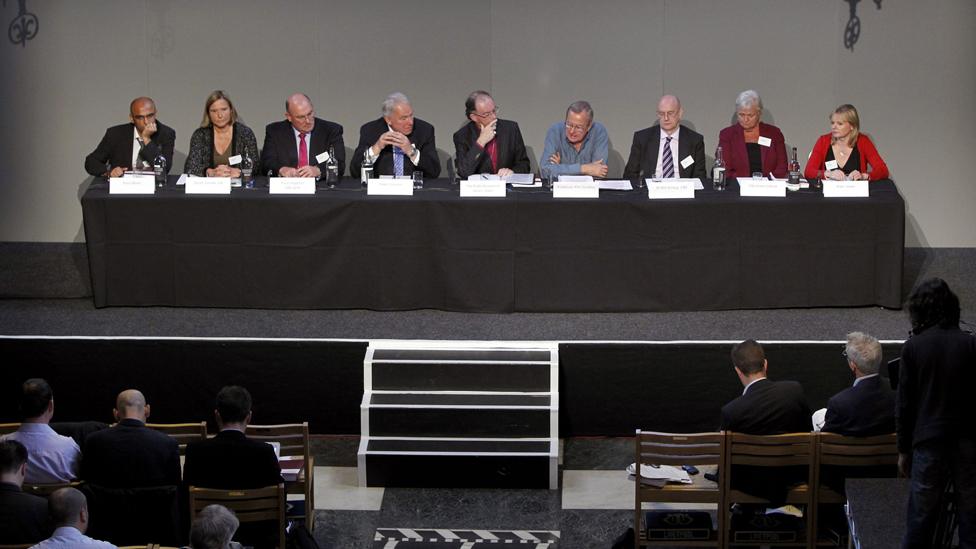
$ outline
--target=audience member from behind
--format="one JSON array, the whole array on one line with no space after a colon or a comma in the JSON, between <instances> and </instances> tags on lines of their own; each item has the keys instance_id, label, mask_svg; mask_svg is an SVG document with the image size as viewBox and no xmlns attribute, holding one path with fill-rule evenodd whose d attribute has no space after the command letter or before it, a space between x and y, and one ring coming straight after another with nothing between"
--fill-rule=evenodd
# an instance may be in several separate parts
<instances>
[{"instance_id":1,"label":"audience member from behind","mask_svg":"<svg viewBox=\"0 0 976 549\"><path fill-rule=\"evenodd\" d=\"M118 423L113 427L93 433L86 439L81 471L83 479L87 482L109 488L132 488L171 485L175 486L180 484L180 464L178 443L172 438L160 432L147 428L145 424L150 412L150 407L141 391L130 389L119 393L113 414Z\"/></svg>"},{"instance_id":2,"label":"audience member from behind","mask_svg":"<svg viewBox=\"0 0 976 549\"><path fill-rule=\"evenodd\" d=\"M220 432L211 439L190 442L186 448L184 472L184 483L193 486L228 489L239 488L257 488L282 483L279 465L273 447L263 442L248 440L245 435L246 427L252 417L250 392L239 386L225 386L218 394L216 400L215 418Z\"/></svg>"},{"instance_id":3,"label":"audience member from behind","mask_svg":"<svg viewBox=\"0 0 976 549\"><path fill-rule=\"evenodd\" d=\"M238 549L242 547L239 543L231 540L238 528L239 521L233 512L223 506L214 504L203 508L194 520L190 530L190 548L195 549Z\"/></svg>"},{"instance_id":4,"label":"audience member from behind","mask_svg":"<svg viewBox=\"0 0 976 549\"><path fill-rule=\"evenodd\" d=\"M58 434L49 425L54 413L53 390L44 379L34 378L24 382L19 406L23 422L17 431L4 437L5 440L15 440L23 444L28 450L28 463L25 482L29 484L62 483L72 481L78 478L81 456L80 448L72 438Z\"/></svg>"},{"instance_id":5,"label":"audience member from behind","mask_svg":"<svg viewBox=\"0 0 976 549\"><path fill-rule=\"evenodd\" d=\"M844 353L848 365L855 378L852 386L841 391L829 399L826 410L825 422L820 430L847 436L865 437L893 433L895 426L895 396L888 383L879 375L879 369L883 359L881 344L875 337L859 332L853 332L847 335L847 342Z\"/></svg>"},{"instance_id":6,"label":"audience member from behind","mask_svg":"<svg viewBox=\"0 0 976 549\"><path fill-rule=\"evenodd\" d=\"M84 494L75 488L60 488L49 496L48 507L51 519L56 527L52 535L32 548L43 549L67 549L88 548L109 549L117 547L110 543L93 539L84 534L88 527L89 517L87 502Z\"/></svg>"},{"instance_id":7,"label":"audience member from behind","mask_svg":"<svg viewBox=\"0 0 976 549\"><path fill-rule=\"evenodd\" d=\"M818 138L804 170L804 177L811 179L819 177L836 180L877 180L889 177L889 171L870 138L859 132L859 117L854 105L844 104L837 108L830 116L831 132ZM870 164L871 172L867 171Z\"/></svg>"},{"instance_id":8,"label":"audience member from behind","mask_svg":"<svg viewBox=\"0 0 976 549\"><path fill-rule=\"evenodd\" d=\"M201 126L194 131L191 137L188 155L183 172L196 176L219 177L241 177L241 166L240 159L231 166L231 159L237 156L247 155L253 163L252 168L255 174L259 172L259 155L255 135L251 129L239 121L239 116L230 97L223 90L215 90L207 97Z\"/></svg>"},{"instance_id":9,"label":"audience member from behind","mask_svg":"<svg viewBox=\"0 0 976 549\"><path fill-rule=\"evenodd\" d=\"M944 501L946 484L952 482L955 494L954 504L960 547L976 548L976 401L971 394L976 384L976 337L960 330L960 301L943 279L932 278L921 283L911 294L908 304L913 333L902 348L897 399L896 416L900 469L911 481L903 548L930 547Z\"/></svg>"},{"instance_id":10,"label":"audience member from behind","mask_svg":"<svg viewBox=\"0 0 976 549\"><path fill-rule=\"evenodd\" d=\"M725 405L721 411L721 430L732 431L754 435L771 435L810 431L810 411L801 385L794 381L772 381L767 378L768 363L761 345L751 338L736 345L732 348L731 356L735 372L744 387L742 395ZM772 469L747 466L736 466L731 477L732 487L770 500L775 504L782 502L790 485L806 477L804 467L802 472L795 468Z\"/></svg>"},{"instance_id":11,"label":"audience member from behind","mask_svg":"<svg viewBox=\"0 0 976 549\"><path fill-rule=\"evenodd\" d=\"M47 501L43 498L22 492L21 488L26 470L28 454L26 448L19 442L12 440L0 441L0 540L7 544L18 544L35 543L48 537L52 530L48 516Z\"/></svg>"}]
</instances>

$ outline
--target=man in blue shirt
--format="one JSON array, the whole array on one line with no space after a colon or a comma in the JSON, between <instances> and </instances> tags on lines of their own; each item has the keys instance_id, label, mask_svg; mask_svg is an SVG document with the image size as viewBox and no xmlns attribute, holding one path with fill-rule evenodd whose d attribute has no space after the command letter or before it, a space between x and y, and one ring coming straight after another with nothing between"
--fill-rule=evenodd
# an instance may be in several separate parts
<instances>
[{"instance_id":1,"label":"man in blue shirt","mask_svg":"<svg viewBox=\"0 0 976 549\"><path fill-rule=\"evenodd\" d=\"M540 170L544 178L550 174L555 178L561 175L588 175L593 177L602 178L607 177L608 135L603 125L594 121L593 109L589 103L581 100L573 103L567 108L565 122L554 123L547 131L543 153L540 160Z\"/></svg>"}]
</instances>

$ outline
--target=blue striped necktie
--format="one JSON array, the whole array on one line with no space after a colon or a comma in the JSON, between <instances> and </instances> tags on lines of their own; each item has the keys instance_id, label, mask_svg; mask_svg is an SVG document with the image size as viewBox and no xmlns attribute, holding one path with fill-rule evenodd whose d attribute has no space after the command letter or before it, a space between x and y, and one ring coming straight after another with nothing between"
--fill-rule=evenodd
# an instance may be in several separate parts
<instances>
[{"instance_id":1,"label":"blue striped necktie","mask_svg":"<svg viewBox=\"0 0 976 549\"><path fill-rule=\"evenodd\" d=\"M404 163L403 160L403 151L399 147L395 146L393 147L394 157L394 176L402 176L403 174Z\"/></svg>"},{"instance_id":2,"label":"blue striped necktie","mask_svg":"<svg viewBox=\"0 0 976 549\"><path fill-rule=\"evenodd\" d=\"M672 138L670 136L666 138L666 142L664 146L662 161L662 170L664 178L674 178L674 169L672 152L670 146Z\"/></svg>"}]
</instances>

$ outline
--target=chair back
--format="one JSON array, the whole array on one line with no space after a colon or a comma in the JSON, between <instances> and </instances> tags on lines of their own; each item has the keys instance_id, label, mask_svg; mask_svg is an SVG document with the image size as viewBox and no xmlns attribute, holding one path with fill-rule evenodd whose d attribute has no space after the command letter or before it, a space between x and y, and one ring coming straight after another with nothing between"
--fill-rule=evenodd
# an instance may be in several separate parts
<instances>
[{"instance_id":1,"label":"chair back","mask_svg":"<svg viewBox=\"0 0 976 549\"><path fill-rule=\"evenodd\" d=\"M16 422L18 423L0 423L0 435L4 435L12 433L18 430L22 423ZM5 546L0 546L1 548Z\"/></svg>"},{"instance_id":2,"label":"chair back","mask_svg":"<svg viewBox=\"0 0 976 549\"><path fill-rule=\"evenodd\" d=\"M314 531L314 459L310 452L308 421L303 423L264 425L247 425L246 435L249 439L272 443L277 443L280 447L279 455L282 460L301 460L301 470L297 478L293 480L286 478L286 493L302 495L304 510L298 510L296 501L289 502L288 518L304 520L309 531ZM290 505L296 505L293 510Z\"/></svg>"},{"instance_id":3,"label":"chair back","mask_svg":"<svg viewBox=\"0 0 976 549\"><path fill-rule=\"evenodd\" d=\"M674 545L674 540L654 540L648 538L644 517L643 503L716 503L718 520L716 534L707 541L697 541L698 546L709 542L715 547L723 547L725 527L725 514L721 511L726 507L724 493L719 484L705 479L700 474L693 477L693 484L668 484L658 487L641 482L639 475L639 464L672 466L693 465L700 469L723 470L726 457L726 434L722 432L682 434L674 433L652 432L637 430L635 438L635 465L638 469L635 481L634 528L635 534L635 547L655 545Z\"/></svg>"},{"instance_id":4,"label":"chair back","mask_svg":"<svg viewBox=\"0 0 976 549\"><path fill-rule=\"evenodd\" d=\"M897 442L897 435L893 433L868 437L852 437L831 433L821 432L818 437L818 463L822 466L826 465L852 467L863 467L893 465L897 466L898 455Z\"/></svg>"},{"instance_id":5,"label":"chair back","mask_svg":"<svg viewBox=\"0 0 976 549\"><path fill-rule=\"evenodd\" d=\"M179 452L181 456L185 455L185 450L187 443L196 440L205 440L207 437L207 428L205 420L198 423L174 423L170 424L154 423L146 423L146 427L162 432L175 439L179 445Z\"/></svg>"},{"instance_id":6,"label":"chair back","mask_svg":"<svg viewBox=\"0 0 976 549\"><path fill-rule=\"evenodd\" d=\"M222 505L235 513L241 524L269 521L274 521L277 526L277 544L280 549L285 549L285 493L283 484L260 488L235 490L211 489L192 486L188 487L189 495L189 505L191 517L195 517L206 505L217 504Z\"/></svg>"},{"instance_id":7,"label":"chair back","mask_svg":"<svg viewBox=\"0 0 976 549\"><path fill-rule=\"evenodd\" d=\"M69 487L81 489L85 481L72 481L70 482L60 483L22 484L22 491L46 498L59 489Z\"/></svg>"},{"instance_id":8,"label":"chair back","mask_svg":"<svg viewBox=\"0 0 976 549\"><path fill-rule=\"evenodd\" d=\"M177 485L168 485L152 487L120 488L109 488L89 483L82 488L86 494L90 511L89 535L94 538L108 541L118 546L127 545L137 545L141 542L149 540L154 543L177 545L180 541L179 489Z\"/></svg>"}]
</instances>

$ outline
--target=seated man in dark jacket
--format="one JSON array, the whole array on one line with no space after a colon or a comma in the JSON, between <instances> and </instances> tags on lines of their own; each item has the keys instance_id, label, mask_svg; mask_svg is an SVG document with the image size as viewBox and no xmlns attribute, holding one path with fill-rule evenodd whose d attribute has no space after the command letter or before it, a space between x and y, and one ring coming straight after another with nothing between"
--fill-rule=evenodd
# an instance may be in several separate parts
<instances>
[{"instance_id":1,"label":"seated man in dark jacket","mask_svg":"<svg viewBox=\"0 0 976 549\"><path fill-rule=\"evenodd\" d=\"M252 401L250 393L241 386L226 386L217 394L215 414L216 422L220 431L214 438L189 443L186 448L183 476L185 485L200 487L226 489L252 489L283 483L279 464L273 447L266 443L247 439L245 435L246 428L252 417L251 407ZM272 547L277 541L277 531L262 523L242 524L236 539L247 545L263 547L270 543Z\"/></svg>"},{"instance_id":2,"label":"seated man in dark jacket","mask_svg":"<svg viewBox=\"0 0 976 549\"><path fill-rule=\"evenodd\" d=\"M26 472L28 453L24 445L14 440L0 441L0 539L2 543L13 544L35 543L47 538L53 529L49 519L47 502L44 498L22 492L21 488Z\"/></svg>"},{"instance_id":3,"label":"seated man in dark jacket","mask_svg":"<svg viewBox=\"0 0 976 549\"><path fill-rule=\"evenodd\" d=\"M848 365L855 377L853 385L841 391L829 399L826 411L825 423L821 431L862 437L893 433L895 429L895 396L888 383L880 377L879 370L882 360L882 349L878 339L860 332L854 332L847 335L847 344L845 350Z\"/></svg>"}]
</instances>

